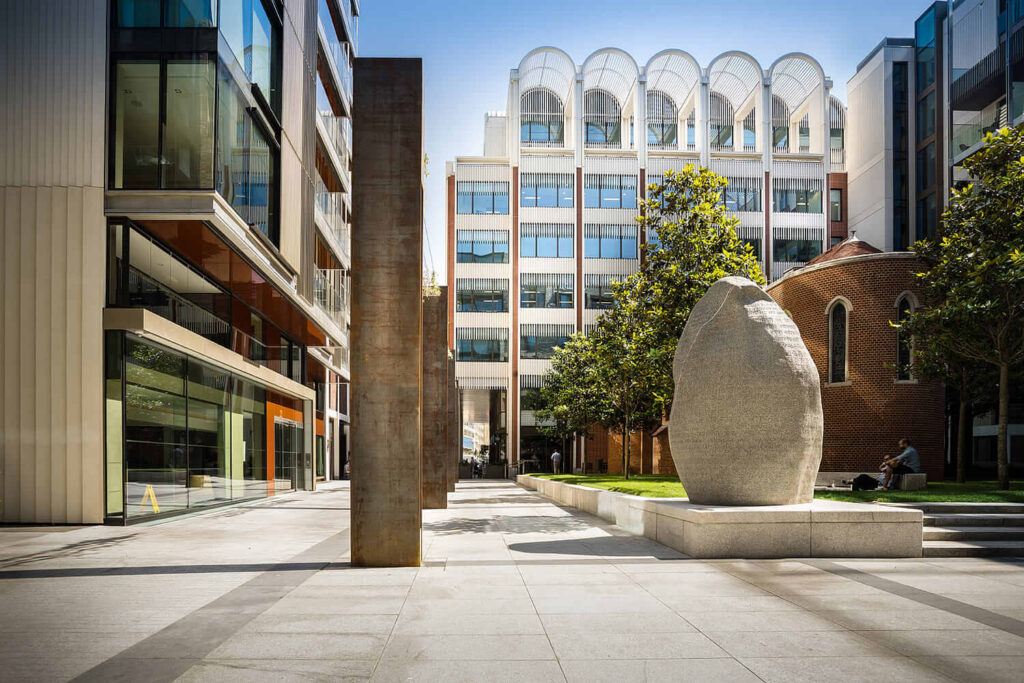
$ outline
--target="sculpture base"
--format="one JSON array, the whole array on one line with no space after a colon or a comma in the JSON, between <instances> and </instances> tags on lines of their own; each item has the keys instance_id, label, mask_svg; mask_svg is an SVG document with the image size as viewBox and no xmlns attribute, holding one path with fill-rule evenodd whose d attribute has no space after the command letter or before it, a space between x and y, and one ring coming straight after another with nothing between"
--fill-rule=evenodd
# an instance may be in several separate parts
<instances>
[{"instance_id":1,"label":"sculpture base","mask_svg":"<svg viewBox=\"0 0 1024 683\"><path fill-rule=\"evenodd\" d=\"M711 506L692 504L686 499L651 499L519 475L518 482L559 502L599 516L632 533L644 536L695 558L733 558L756 559L812 557L847 558L883 558L922 557L923 516L920 510L861 503L851 503L819 499L807 504L772 506Z\"/></svg>"}]
</instances>

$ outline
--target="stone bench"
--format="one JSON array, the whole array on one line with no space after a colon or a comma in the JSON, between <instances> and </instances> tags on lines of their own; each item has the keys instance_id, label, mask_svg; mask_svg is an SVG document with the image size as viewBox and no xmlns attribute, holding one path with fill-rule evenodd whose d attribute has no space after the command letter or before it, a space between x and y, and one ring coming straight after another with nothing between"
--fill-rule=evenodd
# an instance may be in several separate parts
<instances>
[{"instance_id":1,"label":"stone bench","mask_svg":"<svg viewBox=\"0 0 1024 683\"><path fill-rule=\"evenodd\" d=\"M896 488L900 490L912 491L925 488L927 484L927 473L912 473L900 475L896 483Z\"/></svg>"}]
</instances>

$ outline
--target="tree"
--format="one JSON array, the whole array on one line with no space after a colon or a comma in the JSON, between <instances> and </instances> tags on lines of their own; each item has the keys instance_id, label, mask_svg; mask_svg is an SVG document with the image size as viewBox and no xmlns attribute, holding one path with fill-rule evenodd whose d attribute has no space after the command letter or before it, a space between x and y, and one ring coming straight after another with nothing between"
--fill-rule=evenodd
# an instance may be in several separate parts
<instances>
[{"instance_id":1,"label":"tree","mask_svg":"<svg viewBox=\"0 0 1024 683\"><path fill-rule=\"evenodd\" d=\"M935 314L914 315L899 325L901 342L912 344L911 366L894 368L924 379L940 380L948 387L955 387L957 395L956 401L958 412L956 450L956 481L963 484L966 480L966 470L970 444L970 417L978 406L984 404L989 397L989 389L996 380L989 365L956 355L952 341L956 336L971 333L969 329L957 329L954 321L947 318L939 311Z\"/></svg>"},{"instance_id":2,"label":"tree","mask_svg":"<svg viewBox=\"0 0 1024 683\"><path fill-rule=\"evenodd\" d=\"M998 370L998 422L997 455L999 487L1008 490L1007 435L1011 371L1024 360L1024 186L1024 125L985 136L986 145L963 163L973 182L954 190L936 237L920 241L913 246L928 269L918 274L928 306L910 316L910 327L925 346L936 349L957 363L981 363Z\"/></svg>"},{"instance_id":3,"label":"tree","mask_svg":"<svg viewBox=\"0 0 1024 683\"><path fill-rule=\"evenodd\" d=\"M545 375L540 394L541 399L537 411L541 432L563 440L577 436L587 436L590 427L603 422L608 408L606 395L602 392L597 373L597 365L594 346L591 339L582 334L575 334L563 345L555 350L551 368Z\"/></svg>"},{"instance_id":4,"label":"tree","mask_svg":"<svg viewBox=\"0 0 1024 683\"><path fill-rule=\"evenodd\" d=\"M613 287L613 307L599 318L595 329L570 354L579 362L592 364L594 372L561 375L574 366L559 358L571 346L556 353L555 362L544 383L559 387L543 394L553 417L558 405L579 420L586 419L623 432L623 473L629 477L630 432L657 423L670 406L674 390L672 367L676 345L692 307L716 280L737 274L764 285L763 274L753 249L736 235L737 219L728 217L721 195L728 181L709 170L689 165L679 172L667 171L663 183L648 187L649 199L642 201L638 225L648 233L640 270ZM584 407L594 401L592 410Z\"/></svg>"}]
</instances>

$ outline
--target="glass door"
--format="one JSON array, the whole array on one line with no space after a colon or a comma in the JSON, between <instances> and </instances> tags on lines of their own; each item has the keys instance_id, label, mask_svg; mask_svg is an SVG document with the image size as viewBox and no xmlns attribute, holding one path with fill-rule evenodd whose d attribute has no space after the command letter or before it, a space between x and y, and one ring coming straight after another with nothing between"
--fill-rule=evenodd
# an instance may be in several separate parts
<instances>
[{"instance_id":1,"label":"glass door","mask_svg":"<svg viewBox=\"0 0 1024 683\"><path fill-rule=\"evenodd\" d=\"M297 470L300 460L302 433L301 425L278 418L275 422L274 427L275 488L277 492L294 489L297 485Z\"/></svg>"}]
</instances>

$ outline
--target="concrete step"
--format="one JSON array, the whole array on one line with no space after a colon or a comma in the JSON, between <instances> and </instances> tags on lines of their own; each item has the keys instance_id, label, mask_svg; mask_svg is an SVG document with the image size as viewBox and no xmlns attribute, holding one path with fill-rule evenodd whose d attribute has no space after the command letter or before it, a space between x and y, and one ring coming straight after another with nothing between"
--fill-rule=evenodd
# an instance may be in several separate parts
<instances>
[{"instance_id":1,"label":"concrete step","mask_svg":"<svg viewBox=\"0 0 1024 683\"><path fill-rule=\"evenodd\" d=\"M1006 514L1010 515L1019 514L1024 514L1024 503L990 503L980 502L976 503L964 502L922 502L918 503L882 503L887 505L920 509L926 514Z\"/></svg>"},{"instance_id":2,"label":"concrete step","mask_svg":"<svg viewBox=\"0 0 1024 683\"><path fill-rule=\"evenodd\" d=\"M962 527L973 526L1024 526L1024 514L989 514L979 513L943 514L925 514L924 519L924 526Z\"/></svg>"},{"instance_id":3,"label":"concrete step","mask_svg":"<svg viewBox=\"0 0 1024 683\"><path fill-rule=\"evenodd\" d=\"M981 541L926 540L923 544L923 557L979 557L1002 556L1024 556L1024 541Z\"/></svg>"},{"instance_id":4,"label":"concrete step","mask_svg":"<svg viewBox=\"0 0 1024 683\"><path fill-rule=\"evenodd\" d=\"M971 541L975 540L1016 541L1024 541L1024 527L1006 526L969 526L965 527L949 526L931 526L924 529L923 537L925 541L938 540Z\"/></svg>"}]
</instances>

